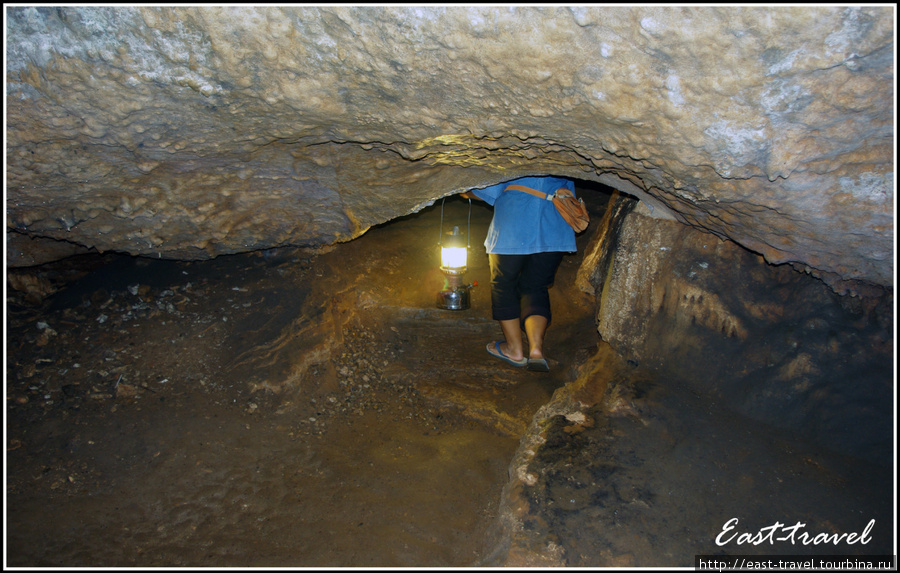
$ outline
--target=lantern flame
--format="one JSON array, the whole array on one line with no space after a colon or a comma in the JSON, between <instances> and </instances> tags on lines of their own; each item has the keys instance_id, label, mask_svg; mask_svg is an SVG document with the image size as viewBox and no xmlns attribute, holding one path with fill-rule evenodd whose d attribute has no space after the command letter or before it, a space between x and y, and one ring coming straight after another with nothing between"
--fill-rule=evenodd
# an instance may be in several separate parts
<instances>
[{"instance_id":1,"label":"lantern flame","mask_svg":"<svg viewBox=\"0 0 900 573\"><path fill-rule=\"evenodd\" d=\"M441 264L442 268L449 268L456 269L465 268L467 264L467 249L464 247L445 247L447 246L441 248Z\"/></svg>"}]
</instances>

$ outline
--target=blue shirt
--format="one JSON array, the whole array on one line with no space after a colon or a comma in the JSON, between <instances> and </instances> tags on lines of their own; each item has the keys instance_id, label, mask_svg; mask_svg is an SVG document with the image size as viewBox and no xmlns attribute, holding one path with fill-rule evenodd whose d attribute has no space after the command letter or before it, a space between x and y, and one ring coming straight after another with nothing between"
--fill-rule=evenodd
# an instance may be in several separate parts
<instances>
[{"instance_id":1,"label":"blue shirt","mask_svg":"<svg viewBox=\"0 0 900 573\"><path fill-rule=\"evenodd\" d=\"M503 191L509 184L516 184L532 188L552 195L558 188L566 188L574 192L573 181L554 177L526 177L483 188L470 191L494 207L494 213L484 245L488 254L530 254L542 252L573 252L577 251L574 230L561 216L552 202L521 191L511 190Z\"/></svg>"}]
</instances>

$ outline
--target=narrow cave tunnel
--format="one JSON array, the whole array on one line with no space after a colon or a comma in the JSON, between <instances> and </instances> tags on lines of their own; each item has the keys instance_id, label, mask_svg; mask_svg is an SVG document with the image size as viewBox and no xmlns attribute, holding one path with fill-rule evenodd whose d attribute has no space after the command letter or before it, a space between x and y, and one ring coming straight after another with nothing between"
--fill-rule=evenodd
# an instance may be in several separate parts
<instances>
[{"instance_id":1,"label":"narrow cave tunnel","mask_svg":"<svg viewBox=\"0 0 900 573\"><path fill-rule=\"evenodd\" d=\"M892 479L892 298L840 297L815 277L767 263L754 252L677 222L657 219L639 200L593 181L575 180L592 216L590 228L577 236L578 252L564 258L551 293L554 321L545 344L552 372L536 373L506 366L484 350L501 333L490 313L489 268L482 244L493 212L486 204L450 196L414 213L374 227L355 240L330 246L274 248L200 261L179 261L110 253L72 257L35 267L7 269L7 557L9 566L349 567L452 566L694 566L695 555L821 555L821 535L860 534L864 542L829 545L827 553L850 556L893 554ZM437 248L441 232L453 224L469 233L470 308L439 309L434 300L443 283ZM747 538L777 522L795 529L797 544L751 544Z\"/></svg>"}]
</instances>

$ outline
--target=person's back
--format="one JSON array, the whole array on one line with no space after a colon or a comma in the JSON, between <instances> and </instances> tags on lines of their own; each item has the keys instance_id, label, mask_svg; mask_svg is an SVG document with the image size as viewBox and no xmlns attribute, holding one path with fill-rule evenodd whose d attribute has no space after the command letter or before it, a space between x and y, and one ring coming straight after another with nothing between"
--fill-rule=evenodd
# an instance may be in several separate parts
<instances>
[{"instance_id":1,"label":"person's back","mask_svg":"<svg viewBox=\"0 0 900 573\"><path fill-rule=\"evenodd\" d=\"M555 251L573 253L576 249L574 232L559 214L551 201L540 199L528 193L514 189L506 190L510 185L530 188L551 195L559 188L566 188L575 191L572 181L554 177L525 177L471 192L495 207L494 216L484 245L488 254L528 254Z\"/></svg>"},{"instance_id":2,"label":"person's back","mask_svg":"<svg viewBox=\"0 0 900 573\"><path fill-rule=\"evenodd\" d=\"M550 197L557 189L566 188L574 193L574 184L569 180L548 176L521 178L466 193L484 200L494 207L494 214L485 242L491 268L492 317L499 322L506 340L490 342L487 347L488 352L512 365L538 371L548 371L549 367L543 355L543 338L551 319L548 289L553 283L556 271L565 253L576 251L575 232L558 212L552 201L538 197L543 193ZM528 352L526 357L522 330L527 334Z\"/></svg>"}]
</instances>

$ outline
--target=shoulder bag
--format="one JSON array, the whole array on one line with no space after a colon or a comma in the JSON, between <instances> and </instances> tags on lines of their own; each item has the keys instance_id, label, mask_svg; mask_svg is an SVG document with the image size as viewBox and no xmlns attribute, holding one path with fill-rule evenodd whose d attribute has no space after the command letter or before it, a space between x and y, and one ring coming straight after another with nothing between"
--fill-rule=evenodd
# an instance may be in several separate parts
<instances>
[{"instance_id":1,"label":"shoulder bag","mask_svg":"<svg viewBox=\"0 0 900 573\"><path fill-rule=\"evenodd\" d=\"M581 198L576 198L571 190L565 188L561 188L555 191L552 195L521 185L512 184L507 186L504 190L513 190L525 192L546 200L551 200L559 213L570 226L578 233L583 231L589 226L589 215L586 206Z\"/></svg>"}]
</instances>

